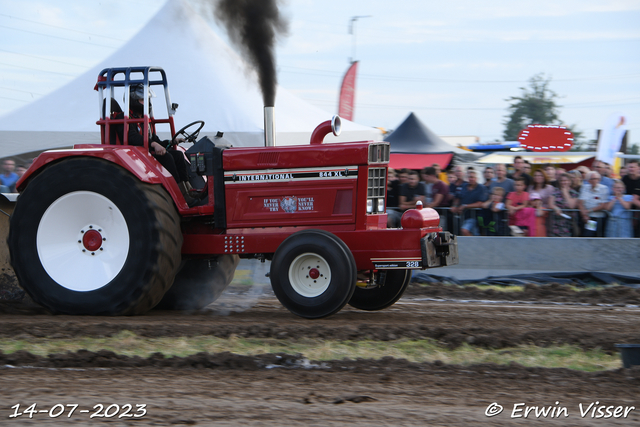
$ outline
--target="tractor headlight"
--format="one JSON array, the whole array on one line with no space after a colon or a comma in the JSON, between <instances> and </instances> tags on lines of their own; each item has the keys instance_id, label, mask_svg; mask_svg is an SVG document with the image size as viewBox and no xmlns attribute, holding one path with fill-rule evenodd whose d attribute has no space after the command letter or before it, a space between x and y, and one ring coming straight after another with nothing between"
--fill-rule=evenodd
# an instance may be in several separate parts
<instances>
[{"instance_id":1,"label":"tractor headlight","mask_svg":"<svg viewBox=\"0 0 640 427\"><path fill-rule=\"evenodd\" d=\"M380 213L384 213L385 211L385 201L383 198L379 198L378 201L377 212Z\"/></svg>"},{"instance_id":2,"label":"tractor headlight","mask_svg":"<svg viewBox=\"0 0 640 427\"><path fill-rule=\"evenodd\" d=\"M373 200L371 199L367 199L367 203L366 212L369 213L373 213Z\"/></svg>"}]
</instances>

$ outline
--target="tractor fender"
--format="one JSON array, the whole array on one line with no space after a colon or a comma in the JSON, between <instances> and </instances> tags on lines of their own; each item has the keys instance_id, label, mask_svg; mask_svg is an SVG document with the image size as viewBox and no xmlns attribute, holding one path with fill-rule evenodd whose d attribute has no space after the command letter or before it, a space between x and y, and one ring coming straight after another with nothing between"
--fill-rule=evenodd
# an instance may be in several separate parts
<instances>
[{"instance_id":1,"label":"tractor fender","mask_svg":"<svg viewBox=\"0 0 640 427\"><path fill-rule=\"evenodd\" d=\"M48 150L38 156L16 185L17 191L23 191L31 180L49 166L71 157L88 157L99 158L114 163L127 170L143 182L149 184L161 184L167 191L180 211L189 208L182 197L176 182L171 175L149 152L146 148L134 146L117 146L84 144L77 145L72 149Z\"/></svg>"}]
</instances>

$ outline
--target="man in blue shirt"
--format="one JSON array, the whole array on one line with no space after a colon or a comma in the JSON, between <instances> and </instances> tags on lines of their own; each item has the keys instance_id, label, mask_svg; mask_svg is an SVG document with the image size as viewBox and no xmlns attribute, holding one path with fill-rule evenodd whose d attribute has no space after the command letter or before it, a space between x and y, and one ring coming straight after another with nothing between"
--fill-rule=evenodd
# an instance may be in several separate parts
<instances>
[{"instance_id":1,"label":"man in blue shirt","mask_svg":"<svg viewBox=\"0 0 640 427\"><path fill-rule=\"evenodd\" d=\"M605 185L609 190L610 194L613 194L613 188L614 180L607 176L606 175L608 168L606 163L597 159L594 163L594 171L598 172L601 178L600 180L600 184Z\"/></svg>"},{"instance_id":2,"label":"man in blue shirt","mask_svg":"<svg viewBox=\"0 0 640 427\"><path fill-rule=\"evenodd\" d=\"M461 234L465 236L471 236L479 234L477 223L477 219L476 211L472 211L473 208L481 208L483 203L487 200L487 191L484 185L478 185L476 170L469 170L467 173L468 182L463 186L459 196L455 198L451 211L455 214L463 214L463 223L461 227Z\"/></svg>"},{"instance_id":3,"label":"man in blue shirt","mask_svg":"<svg viewBox=\"0 0 640 427\"><path fill-rule=\"evenodd\" d=\"M496 180L492 181L489 187L489 194L496 187L502 187L505 191L505 195L511 192L515 191L514 183L513 179L507 178L507 170L505 164L498 164L495 166L495 170Z\"/></svg>"},{"instance_id":4,"label":"man in blue shirt","mask_svg":"<svg viewBox=\"0 0 640 427\"><path fill-rule=\"evenodd\" d=\"M15 169L15 161L8 159L3 161L2 168L3 173L0 176L0 192L15 192L15 185L19 177L14 171Z\"/></svg>"}]
</instances>

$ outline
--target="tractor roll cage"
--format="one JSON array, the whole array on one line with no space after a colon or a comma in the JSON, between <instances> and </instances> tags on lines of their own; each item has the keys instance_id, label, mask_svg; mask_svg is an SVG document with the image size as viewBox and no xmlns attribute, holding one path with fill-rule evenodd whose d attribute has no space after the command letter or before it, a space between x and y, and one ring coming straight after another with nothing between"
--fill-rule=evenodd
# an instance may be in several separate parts
<instances>
[{"instance_id":1,"label":"tractor roll cage","mask_svg":"<svg viewBox=\"0 0 640 427\"><path fill-rule=\"evenodd\" d=\"M144 147L149 148L149 129L155 132L155 124L169 124L172 137L175 133L175 129L173 116L178 106L171 103L167 80L165 71L160 67L124 67L120 68L107 68L100 72L95 89L99 92L99 110L100 119L95 123L100 126L102 144L114 144L128 145L128 124L142 125L142 131L144 142ZM149 87L161 85L163 88L167 111L167 119L156 119L149 107ZM130 104L130 96L129 87L138 84L144 84L144 110L143 118L129 118ZM124 110L119 112L120 108L115 97L115 87L124 87ZM117 137L113 138L111 133L116 131L118 125L122 125L124 130L122 140ZM116 119L115 114L124 112L124 118ZM156 76L151 73L159 73L160 79L150 79ZM109 107L107 107L107 99L111 99ZM137 78L136 74L141 74L141 78Z\"/></svg>"}]
</instances>

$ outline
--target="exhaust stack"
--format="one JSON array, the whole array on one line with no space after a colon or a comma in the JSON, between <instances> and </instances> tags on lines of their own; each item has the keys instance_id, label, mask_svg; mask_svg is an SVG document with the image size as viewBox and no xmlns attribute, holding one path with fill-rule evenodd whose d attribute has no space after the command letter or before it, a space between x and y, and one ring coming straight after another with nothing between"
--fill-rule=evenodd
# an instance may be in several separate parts
<instances>
[{"instance_id":1,"label":"exhaust stack","mask_svg":"<svg viewBox=\"0 0 640 427\"><path fill-rule=\"evenodd\" d=\"M313 132L311 136L310 143L312 145L318 145L323 143L324 137L330 133L333 133L335 136L339 136L341 132L341 120L338 115L334 115L332 120L321 123Z\"/></svg>"},{"instance_id":2,"label":"exhaust stack","mask_svg":"<svg viewBox=\"0 0 640 427\"><path fill-rule=\"evenodd\" d=\"M264 106L264 121L265 143L265 147L275 147L275 125L274 110L274 106Z\"/></svg>"}]
</instances>

